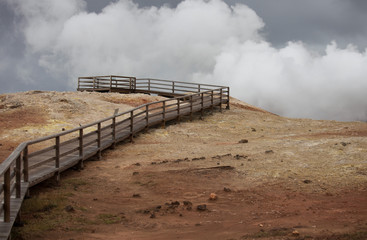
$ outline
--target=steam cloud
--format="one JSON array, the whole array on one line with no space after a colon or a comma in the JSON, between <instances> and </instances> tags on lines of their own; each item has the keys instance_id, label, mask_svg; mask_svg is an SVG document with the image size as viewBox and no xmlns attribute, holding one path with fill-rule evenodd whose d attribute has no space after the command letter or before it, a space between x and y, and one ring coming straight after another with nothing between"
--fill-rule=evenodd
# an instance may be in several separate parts
<instances>
[{"instance_id":1,"label":"steam cloud","mask_svg":"<svg viewBox=\"0 0 367 240\"><path fill-rule=\"evenodd\" d=\"M275 48L260 34L265 24L259 16L250 8L241 4L230 6L220 0L187 0L179 4L176 8L162 7L141 8L131 1L123 0L107 5L100 14L86 12L86 3L82 0L49 1L45 0L7 0L23 20L20 29L25 38L28 56L36 56L39 65L52 75L67 76L70 89L74 89L76 78L83 75L118 74L220 84L231 86L231 95L247 102L285 116L343 120L367 120L367 51L360 52L352 44L342 50L332 40L323 53L312 51L301 42L289 42L284 48ZM23 76L28 66L23 66L22 71L18 71L19 78ZM65 82L65 78L59 78L59 84Z\"/></svg>"}]
</instances>

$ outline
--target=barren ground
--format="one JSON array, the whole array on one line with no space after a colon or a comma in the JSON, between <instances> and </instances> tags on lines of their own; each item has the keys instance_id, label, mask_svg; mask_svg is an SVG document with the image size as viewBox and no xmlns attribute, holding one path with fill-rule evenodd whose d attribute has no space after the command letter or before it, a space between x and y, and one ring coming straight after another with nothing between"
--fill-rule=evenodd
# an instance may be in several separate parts
<instances>
[{"instance_id":1,"label":"barren ground","mask_svg":"<svg viewBox=\"0 0 367 240\"><path fill-rule=\"evenodd\" d=\"M230 110L205 114L203 121L197 117L191 122L187 119L162 128L153 128L136 136L133 143L119 144L115 149L104 152L102 161L88 161L84 170L69 170L62 175L61 185L57 186L50 180L31 189L31 198L25 201L22 211L24 226L14 228L13 235L15 239L367 239L367 124L362 122L341 122L283 118L233 99ZM159 98L145 95L130 95L87 93L29 92L0 96L0 155L2 160L22 141L73 127L112 115L114 108L127 109ZM211 193L216 193L216 200L209 199ZM198 205L205 205L206 209L198 209Z\"/></svg>"}]
</instances>

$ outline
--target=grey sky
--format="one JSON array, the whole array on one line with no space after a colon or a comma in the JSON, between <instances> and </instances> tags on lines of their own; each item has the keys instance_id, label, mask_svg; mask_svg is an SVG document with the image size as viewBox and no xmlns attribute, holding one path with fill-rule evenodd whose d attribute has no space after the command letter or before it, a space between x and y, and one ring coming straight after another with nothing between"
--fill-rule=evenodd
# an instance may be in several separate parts
<instances>
[{"instance_id":1,"label":"grey sky","mask_svg":"<svg viewBox=\"0 0 367 240\"><path fill-rule=\"evenodd\" d=\"M267 39L276 46L282 46L289 41L301 41L318 49L322 48L332 40L337 41L338 45L344 46L350 43L354 44L361 50L367 48L367 0L265 0L225 0L226 3L233 5L237 3L242 3L247 5L254 10L265 22L265 26L264 33ZM165 4L171 7L176 7L182 0L132 0L137 3L142 7L158 6L159 7ZM111 1L90 0L86 0L88 10L98 12Z\"/></svg>"},{"instance_id":2,"label":"grey sky","mask_svg":"<svg viewBox=\"0 0 367 240\"><path fill-rule=\"evenodd\" d=\"M116 0L83 0L67 0L60 1L44 0L0 0L0 93L33 90L74 90L77 75L108 74L118 74L192 81L198 80L229 85L234 88L233 94L243 100L275 112L289 116L335 119L367 119L367 100L364 96L367 56L367 0L212 0L186 0L194 3L203 2L200 6L193 4L192 10L174 9L165 12L158 9L164 5L175 9L181 0L132 0L139 5L139 9L119 3L118 9L100 15L102 9ZM247 10L237 13L241 9L235 4L245 4L258 15L253 15ZM99 38L101 32L115 37ZM157 11L148 12L151 6L158 7ZM231 81L225 82L226 76L231 74ZM233 7L231 11L222 1ZM221 19L229 25L224 25L217 19ZM210 35L202 34L207 29ZM177 25L170 25L167 19ZM193 10L201 13L198 17ZM346 47L351 43L355 48ZM165 34L165 38L156 37Z\"/></svg>"}]
</instances>

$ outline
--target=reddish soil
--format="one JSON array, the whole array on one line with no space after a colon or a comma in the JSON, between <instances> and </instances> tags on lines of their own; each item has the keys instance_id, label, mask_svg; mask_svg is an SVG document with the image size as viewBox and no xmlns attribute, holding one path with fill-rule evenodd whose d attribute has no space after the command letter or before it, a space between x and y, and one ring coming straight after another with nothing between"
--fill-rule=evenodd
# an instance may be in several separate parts
<instances>
[{"instance_id":1,"label":"reddish soil","mask_svg":"<svg viewBox=\"0 0 367 240\"><path fill-rule=\"evenodd\" d=\"M45 112L38 108L32 107L27 108L13 109L0 114L0 135L2 135L6 129L8 131L22 127L26 126L39 125L47 123L47 118ZM5 141L0 141L0 161L6 159L10 154L23 140L15 138L14 139Z\"/></svg>"},{"instance_id":2,"label":"reddish soil","mask_svg":"<svg viewBox=\"0 0 367 240\"><path fill-rule=\"evenodd\" d=\"M69 170L61 175L61 185L57 186L50 180L31 189L32 198L26 200L22 209L24 226L13 230L13 239L238 239L367 239L367 124L362 122L341 122L283 118L233 99L231 109L211 115L208 111L201 121L197 115L194 120L182 119L181 124L170 124L165 129L157 128L136 136L133 143L120 144L114 149L104 151L102 161L87 161L84 170ZM78 115L70 106L75 99L64 95L61 104L67 104L68 117ZM93 104L93 94L86 94L82 97L90 97L86 103ZM130 95L126 101L127 105L134 105ZM211 192L216 194L217 200L209 200ZM198 206L206 204L206 209L198 211ZM78 116L74 122L81 121L82 116ZM109 111L119 106L114 103ZM145 101L139 96L139 104ZM101 95L96 95L100 101ZM98 109L94 109L97 116Z\"/></svg>"}]
</instances>

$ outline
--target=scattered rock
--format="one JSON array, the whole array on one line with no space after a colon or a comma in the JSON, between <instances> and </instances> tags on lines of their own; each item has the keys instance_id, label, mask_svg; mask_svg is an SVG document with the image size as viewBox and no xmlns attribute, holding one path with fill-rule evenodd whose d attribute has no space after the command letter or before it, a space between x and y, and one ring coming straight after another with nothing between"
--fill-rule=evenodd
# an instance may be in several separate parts
<instances>
[{"instance_id":1,"label":"scattered rock","mask_svg":"<svg viewBox=\"0 0 367 240\"><path fill-rule=\"evenodd\" d=\"M140 173L138 172L133 172L133 175L138 175Z\"/></svg>"},{"instance_id":2,"label":"scattered rock","mask_svg":"<svg viewBox=\"0 0 367 240\"><path fill-rule=\"evenodd\" d=\"M133 194L133 196L131 197L136 198L141 198L141 195L139 194Z\"/></svg>"},{"instance_id":3,"label":"scattered rock","mask_svg":"<svg viewBox=\"0 0 367 240\"><path fill-rule=\"evenodd\" d=\"M247 139L243 139L238 142L239 143L248 143L248 140Z\"/></svg>"},{"instance_id":4,"label":"scattered rock","mask_svg":"<svg viewBox=\"0 0 367 240\"><path fill-rule=\"evenodd\" d=\"M209 200L213 201L218 199L217 195L215 193L211 193L209 197Z\"/></svg>"},{"instance_id":5,"label":"scattered rock","mask_svg":"<svg viewBox=\"0 0 367 240\"><path fill-rule=\"evenodd\" d=\"M177 163L185 161L191 161L187 158L183 158L185 159L179 159L172 161L175 163Z\"/></svg>"},{"instance_id":6,"label":"scattered rock","mask_svg":"<svg viewBox=\"0 0 367 240\"><path fill-rule=\"evenodd\" d=\"M306 184L312 183L312 181L307 179L302 182Z\"/></svg>"},{"instance_id":7,"label":"scattered rock","mask_svg":"<svg viewBox=\"0 0 367 240\"><path fill-rule=\"evenodd\" d=\"M133 165L137 166L141 166L141 164L140 163L136 163Z\"/></svg>"},{"instance_id":8,"label":"scattered rock","mask_svg":"<svg viewBox=\"0 0 367 240\"><path fill-rule=\"evenodd\" d=\"M95 198L94 197L93 201L97 201L99 199Z\"/></svg>"},{"instance_id":9,"label":"scattered rock","mask_svg":"<svg viewBox=\"0 0 367 240\"><path fill-rule=\"evenodd\" d=\"M222 155L217 155L211 158L214 159L221 159L223 157L230 157L233 155L230 153Z\"/></svg>"},{"instance_id":10,"label":"scattered rock","mask_svg":"<svg viewBox=\"0 0 367 240\"><path fill-rule=\"evenodd\" d=\"M156 218L156 216L154 212L150 215L150 218Z\"/></svg>"},{"instance_id":11,"label":"scattered rock","mask_svg":"<svg viewBox=\"0 0 367 240\"><path fill-rule=\"evenodd\" d=\"M238 160L239 159L243 158L244 159L248 157L246 156L237 154L237 155L234 156L234 158Z\"/></svg>"},{"instance_id":12,"label":"scattered rock","mask_svg":"<svg viewBox=\"0 0 367 240\"><path fill-rule=\"evenodd\" d=\"M292 233L293 236L299 236L301 234L296 230L295 229Z\"/></svg>"},{"instance_id":13,"label":"scattered rock","mask_svg":"<svg viewBox=\"0 0 367 240\"><path fill-rule=\"evenodd\" d=\"M189 201L183 201L183 203L187 210L192 210L192 203Z\"/></svg>"},{"instance_id":14,"label":"scattered rock","mask_svg":"<svg viewBox=\"0 0 367 240\"><path fill-rule=\"evenodd\" d=\"M203 205L198 205L197 208L198 211L206 211L207 209L207 208L206 204L201 204Z\"/></svg>"},{"instance_id":15,"label":"scattered rock","mask_svg":"<svg viewBox=\"0 0 367 240\"><path fill-rule=\"evenodd\" d=\"M256 132L256 129L255 128L251 128L252 132Z\"/></svg>"},{"instance_id":16,"label":"scattered rock","mask_svg":"<svg viewBox=\"0 0 367 240\"><path fill-rule=\"evenodd\" d=\"M230 188L224 187L223 191L224 190L226 192L231 192L232 190Z\"/></svg>"},{"instance_id":17,"label":"scattered rock","mask_svg":"<svg viewBox=\"0 0 367 240\"><path fill-rule=\"evenodd\" d=\"M165 203L165 205L166 205L168 209L173 209L177 208L180 204L180 202L179 201L175 201L170 203Z\"/></svg>"},{"instance_id":18,"label":"scattered rock","mask_svg":"<svg viewBox=\"0 0 367 240\"><path fill-rule=\"evenodd\" d=\"M340 144L343 146L347 146L348 144L352 144L351 143L341 142Z\"/></svg>"},{"instance_id":19,"label":"scattered rock","mask_svg":"<svg viewBox=\"0 0 367 240\"><path fill-rule=\"evenodd\" d=\"M266 149L265 154L269 154L274 153L273 150L267 150Z\"/></svg>"},{"instance_id":20,"label":"scattered rock","mask_svg":"<svg viewBox=\"0 0 367 240\"><path fill-rule=\"evenodd\" d=\"M259 227L263 227L264 225L263 224L259 224Z\"/></svg>"},{"instance_id":21,"label":"scattered rock","mask_svg":"<svg viewBox=\"0 0 367 240\"><path fill-rule=\"evenodd\" d=\"M75 212L75 209L72 207L74 206L68 205L65 207L65 211L68 212Z\"/></svg>"},{"instance_id":22,"label":"scattered rock","mask_svg":"<svg viewBox=\"0 0 367 240\"><path fill-rule=\"evenodd\" d=\"M205 160L207 158L203 157L199 157L201 158L193 158L192 161Z\"/></svg>"},{"instance_id":23,"label":"scattered rock","mask_svg":"<svg viewBox=\"0 0 367 240\"><path fill-rule=\"evenodd\" d=\"M14 101L16 102L11 102L7 104L6 103L6 108L13 109L21 107L24 105L22 102Z\"/></svg>"}]
</instances>

